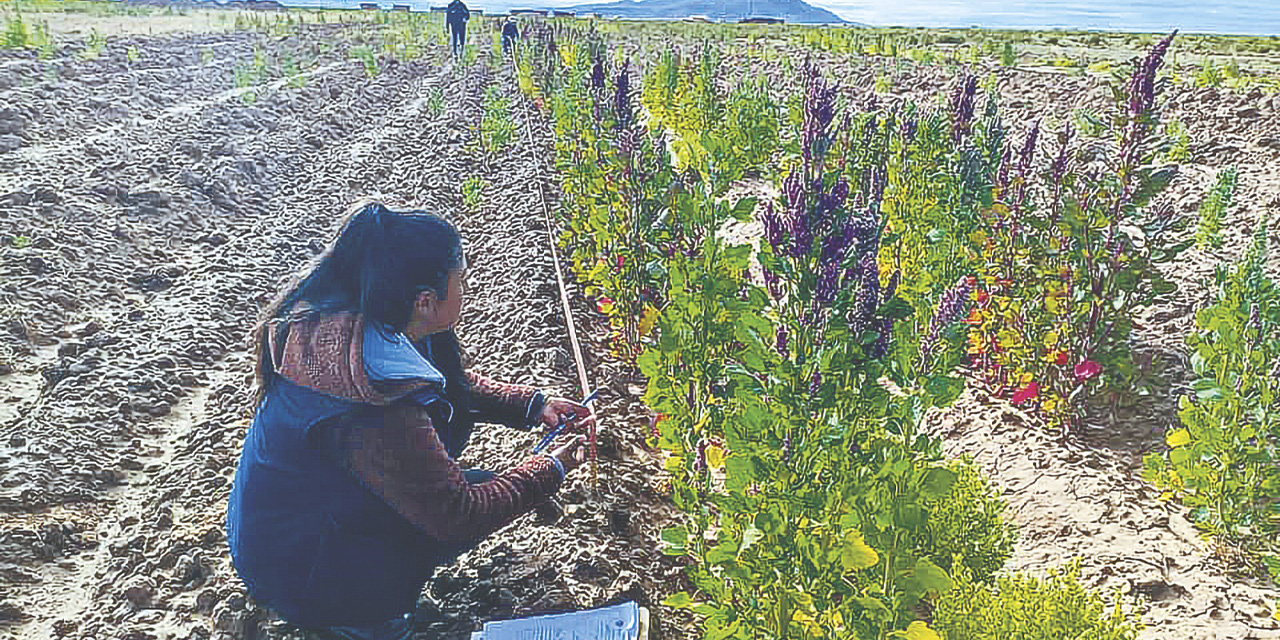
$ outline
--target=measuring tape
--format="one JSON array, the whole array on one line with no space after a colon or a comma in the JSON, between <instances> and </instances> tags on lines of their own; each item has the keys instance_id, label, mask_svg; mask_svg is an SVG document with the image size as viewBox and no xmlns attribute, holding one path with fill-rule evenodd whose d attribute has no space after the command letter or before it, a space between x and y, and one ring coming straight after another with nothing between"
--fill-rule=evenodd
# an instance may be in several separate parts
<instances>
[{"instance_id":1,"label":"measuring tape","mask_svg":"<svg viewBox=\"0 0 1280 640\"><path fill-rule=\"evenodd\" d=\"M569 301L554 231L555 227L543 191L542 183L538 180L537 187L538 198L544 215L560 298L577 371L580 388L580 397L587 398L591 393L591 389L578 339ZM597 455L597 434L599 427L599 418L590 429L588 437L590 475L592 490L596 491L598 484ZM529 147L534 149L535 143L531 131L533 120L530 111L528 99L522 95L526 124L525 131ZM513 71L518 75L519 69L515 59L515 46L508 55Z\"/></svg>"}]
</instances>

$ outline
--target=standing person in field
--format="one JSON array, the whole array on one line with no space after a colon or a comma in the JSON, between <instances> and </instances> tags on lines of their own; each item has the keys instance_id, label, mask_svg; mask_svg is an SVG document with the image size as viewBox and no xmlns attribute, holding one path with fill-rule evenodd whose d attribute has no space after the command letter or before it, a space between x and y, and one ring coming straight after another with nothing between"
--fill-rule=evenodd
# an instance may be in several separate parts
<instances>
[{"instance_id":1,"label":"standing person in field","mask_svg":"<svg viewBox=\"0 0 1280 640\"><path fill-rule=\"evenodd\" d=\"M256 333L258 395L255 415L244 444L227 511L227 538L235 567L252 596L287 620L325 639L402 640L412 633L412 611L435 566L449 563L500 527L551 498L584 457L582 431L595 422L585 407L569 400L551 398L531 387L495 382L466 369L454 329L463 302L466 263L459 233L444 219L424 212L394 212L375 202L355 208L328 249L269 309ZM553 427L572 413L585 418L568 420L574 434L550 454L534 455L504 473L462 469L457 463L477 419L518 428Z\"/></svg>"},{"instance_id":2,"label":"standing person in field","mask_svg":"<svg viewBox=\"0 0 1280 640\"><path fill-rule=\"evenodd\" d=\"M450 33L452 53L455 58L460 58L465 50L466 26L470 13L466 5L460 0L453 0L446 8L446 19L447 27Z\"/></svg>"},{"instance_id":3,"label":"standing person in field","mask_svg":"<svg viewBox=\"0 0 1280 640\"><path fill-rule=\"evenodd\" d=\"M503 26L501 34L502 45L504 56L509 56L514 48L520 37L519 30L514 17L509 15Z\"/></svg>"}]
</instances>

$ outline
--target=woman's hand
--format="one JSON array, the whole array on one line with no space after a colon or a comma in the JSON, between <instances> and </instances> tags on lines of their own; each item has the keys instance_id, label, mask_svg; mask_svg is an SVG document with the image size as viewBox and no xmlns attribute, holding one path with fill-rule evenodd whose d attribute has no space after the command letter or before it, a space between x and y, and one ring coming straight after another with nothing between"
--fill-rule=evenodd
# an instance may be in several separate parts
<instances>
[{"instance_id":1,"label":"woman's hand","mask_svg":"<svg viewBox=\"0 0 1280 640\"><path fill-rule=\"evenodd\" d=\"M568 420L564 433L586 433L596 425L596 419L590 408L568 399L554 397L547 399L538 418L548 431L555 428L560 422L562 418L566 418L572 414L575 418Z\"/></svg>"},{"instance_id":2,"label":"woman's hand","mask_svg":"<svg viewBox=\"0 0 1280 640\"><path fill-rule=\"evenodd\" d=\"M551 452L550 455L558 460L563 467L566 476L573 470L580 466L585 462L587 455L587 451L585 446L586 440L585 436L580 435L576 435L567 442Z\"/></svg>"}]
</instances>

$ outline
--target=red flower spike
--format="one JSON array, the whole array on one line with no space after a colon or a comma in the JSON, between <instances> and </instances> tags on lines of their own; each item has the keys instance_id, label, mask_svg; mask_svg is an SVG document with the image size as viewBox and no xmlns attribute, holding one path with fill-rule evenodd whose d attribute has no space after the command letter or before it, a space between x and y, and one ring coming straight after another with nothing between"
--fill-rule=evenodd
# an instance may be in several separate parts
<instances>
[{"instance_id":1,"label":"red flower spike","mask_svg":"<svg viewBox=\"0 0 1280 640\"><path fill-rule=\"evenodd\" d=\"M1074 373L1077 380L1082 382L1093 379L1099 375L1102 368L1100 364L1095 361L1086 359L1078 363L1074 368Z\"/></svg>"},{"instance_id":2,"label":"red flower spike","mask_svg":"<svg viewBox=\"0 0 1280 640\"><path fill-rule=\"evenodd\" d=\"M1012 396L1011 402L1016 405L1024 404L1029 401L1038 398L1039 386L1037 382L1032 381Z\"/></svg>"},{"instance_id":3,"label":"red flower spike","mask_svg":"<svg viewBox=\"0 0 1280 640\"><path fill-rule=\"evenodd\" d=\"M1053 361L1053 364L1061 366L1065 365L1069 363L1070 358L1069 354L1064 351L1055 351L1055 357Z\"/></svg>"}]
</instances>

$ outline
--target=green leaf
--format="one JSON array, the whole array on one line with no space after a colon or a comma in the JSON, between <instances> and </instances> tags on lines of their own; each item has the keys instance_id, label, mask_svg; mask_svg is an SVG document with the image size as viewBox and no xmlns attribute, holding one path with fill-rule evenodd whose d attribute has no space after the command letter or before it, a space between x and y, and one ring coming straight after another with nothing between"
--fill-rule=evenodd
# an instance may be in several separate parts
<instances>
[{"instance_id":1,"label":"green leaf","mask_svg":"<svg viewBox=\"0 0 1280 640\"><path fill-rule=\"evenodd\" d=\"M917 560L913 571L913 575L922 592L927 593L941 594L950 590L953 586L953 582L946 572L927 559L921 558Z\"/></svg>"},{"instance_id":2,"label":"green leaf","mask_svg":"<svg viewBox=\"0 0 1280 640\"><path fill-rule=\"evenodd\" d=\"M739 221L744 222L751 222L757 201L756 197L747 197L741 199L736 202L730 212L730 216Z\"/></svg>"},{"instance_id":3,"label":"green leaf","mask_svg":"<svg viewBox=\"0 0 1280 640\"><path fill-rule=\"evenodd\" d=\"M1191 443L1191 437L1187 429L1178 429L1168 433L1166 437L1166 442L1171 448L1175 448L1184 446Z\"/></svg>"},{"instance_id":4,"label":"green leaf","mask_svg":"<svg viewBox=\"0 0 1280 640\"><path fill-rule=\"evenodd\" d=\"M865 569L877 565L880 560L875 550L866 544L861 534L855 530L845 534L841 555L841 563L846 571Z\"/></svg>"},{"instance_id":5,"label":"green leaf","mask_svg":"<svg viewBox=\"0 0 1280 640\"><path fill-rule=\"evenodd\" d=\"M899 296L895 296L880 306L876 313L881 317L887 319L902 320L914 314L914 309L911 304Z\"/></svg>"},{"instance_id":6,"label":"green leaf","mask_svg":"<svg viewBox=\"0 0 1280 640\"><path fill-rule=\"evenodd\" d=\"M688 593L682 591L671 595L661 602L665 606L681 609L686 609L691 607L695 604L694 601Z\"/></svg>"},{"instance_id":7,"label":"green leaf","mask_svg":"<svg viewBox=\"0 0 1280 640\"><path fill-rule=\"evenodd\" d=\"M964 379L945 375L935 375L926 379L924 388L930 397L934 407L945 407L950 405L963 393L965 386Z\"/></svg>"},{"instance_id":8,"label":"green leaf","mask_svg":"<svg viewBox=\"0 0 1280 640\"><path fill-rule=\"evenodd\" d=\"M957 478L957 474L945 468L931 468L926 471L924 479L921 485L921 493L923 497L935 499L940 498L948 494Z\"/></svg>"}]
</instances>

